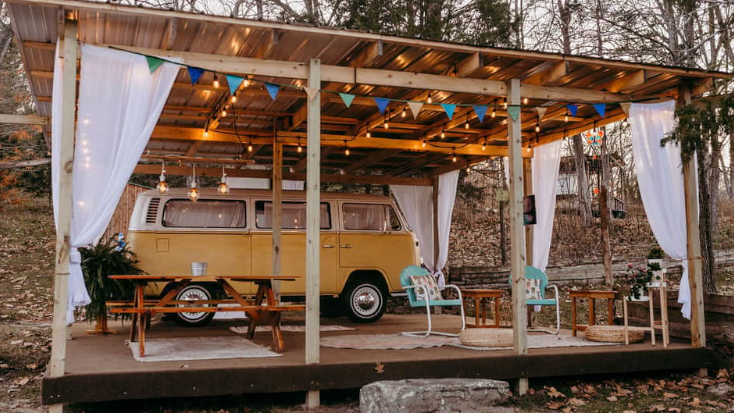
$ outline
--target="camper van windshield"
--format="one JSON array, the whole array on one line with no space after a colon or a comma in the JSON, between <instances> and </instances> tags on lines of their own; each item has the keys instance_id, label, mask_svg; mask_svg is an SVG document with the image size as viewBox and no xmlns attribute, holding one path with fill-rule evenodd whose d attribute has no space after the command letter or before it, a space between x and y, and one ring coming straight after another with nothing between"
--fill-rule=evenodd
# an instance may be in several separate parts
<instances>
[{"instance_id":1,"label":"camper van windshield","mask_svg":"<svg viewBox=\"0 0 734 413\"><path fill-rule=\"evenodd\" d=\"M305 229L306 225L306 202L282 202L281 229ZM273 206L271 201L256 201L256 227L262 229L272 229L272 224ZM331 218L329 203L321 203L321 229L331 229Z\"/></svg>"},{"instance_id":2,"label":"camper van windshield","mask_svg":"<svg viewBox=\"0 0 734 413\"><path fill-rule=\"evenodd\" d=\"M163 227L198 228L243 228L246 226L245 201L202 200L196 202L192 202L188 200L172 200L166 203L163 215Z\"/></svg>"}]
</instances>

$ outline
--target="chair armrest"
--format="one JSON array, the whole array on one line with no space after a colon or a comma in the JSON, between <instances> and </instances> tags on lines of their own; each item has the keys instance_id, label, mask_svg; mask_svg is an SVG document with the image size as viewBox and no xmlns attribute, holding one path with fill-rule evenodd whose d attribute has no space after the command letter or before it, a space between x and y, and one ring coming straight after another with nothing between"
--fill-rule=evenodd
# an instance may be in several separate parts
<instances>
[{"instance_id":1,"label":"chair armrest","mask_svg":"<svg viewBox=\"0 0 734 413\"><path fill-rule=\"evenodd\" d=\"M554 288L555 298L557 302L559 306L560 305L559 292L558 286L554 284L550 284L546 286L546 289L552 288L553 290Z\"/></svg>"}]
</instances>

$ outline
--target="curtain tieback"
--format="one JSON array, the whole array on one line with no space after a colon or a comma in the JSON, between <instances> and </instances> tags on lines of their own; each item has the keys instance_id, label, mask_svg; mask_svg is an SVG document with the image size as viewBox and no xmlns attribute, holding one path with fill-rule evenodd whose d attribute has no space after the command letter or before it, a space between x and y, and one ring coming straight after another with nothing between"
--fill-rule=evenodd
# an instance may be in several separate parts
<instances>
[{"instance_id":1,"label":"curtain tieback","mask_svg":"<svg viewBox=\"0 0 734 413\"><path fill-rule=\"evenodd\" d=\"M70 264L80 265L82 260L81 259L81 255L77 247L71 247L70 256L69 255L70 260Z\"/></svg>"}]
</instances>

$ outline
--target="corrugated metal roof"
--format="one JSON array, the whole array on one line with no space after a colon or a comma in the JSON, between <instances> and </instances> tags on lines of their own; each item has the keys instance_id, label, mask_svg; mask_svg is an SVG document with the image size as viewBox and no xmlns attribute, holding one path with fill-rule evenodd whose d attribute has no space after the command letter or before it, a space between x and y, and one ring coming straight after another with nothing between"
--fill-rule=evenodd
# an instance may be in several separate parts
<instances>
[{"instance_id":1,"label":"corrugated metal roof","mask_svg":"<svg viewBox=\"0 0 734 413\"><path fill-rule=\"evenodd\" d=\"M644 69L645 81L625 91L631 97L657 96L687 81L725 76L693 70L682 70L597 59L477 47L319 28L225 18L86 2L59 0L12 0L9 5L14 29L40 115L50 116L55 43L58 36L59 10L77 10L79 41L89 43L301 62L317 57L326 65L355 66L421 73L455 76L461 62L474 53L481 53L484 66L463 76L502 81L517 78L533 83L533 76L563 61L569 67L566 74L552 81L551 86L570 87L592 90L608 90L620 79ZM306 95L293 89L284 90L274 102L259 83L254 83L240 94L233 114L222 119L219 129L233 131L235 118L242 143L206 142L195 151L200 156L253 156L258 163L267 163L271 149L259 147L250 155L243 150L249 136L272 136L273 124L288 125L293 114L306 103ZM202 128L210 122L220 101L229 95L225 83L219 89L212 87L213 73L205 73L196 86L191 86L188 73L182 68L158 124ZM371 167L386 172L396 169L406 173L428 173L436 167L452 165L449 154L427 163L420 161L421 152L396 150L380 152L368 149L355 149L350 159L332 148L324 151L323 166L337 168L379 153L385 156L372 158ZM322 132L351 138L367 121L381 122L374 105L363 101L346 108L336 95L325 94L322 115L332 118L322 120ZM428 131L440 129L447 121L445 113L426 107L415 120L410 113L404 118L396 113L402 111L403 105L392 103L391 129L373 128L374 135L392 139L419 138ZM459 144L484 141L494 145L502 142L506 125L505 117L492 118L489 114L482 124L470 118L470 130L456 124L444 141ZM323 84L323 89L363 95L407 99L425 96L426 90L353 84ZM503 97L432 91L434 102L451 103L492 103ZM161 140L152 138L148 147L151 153L184 154L191 146L191 141ZM549 116L543 122L543 134L575 127L573 123L565 124L561 118ZM523 110L525 141L532 142L534 138L534 110ZM597 115L590 106L581 106L576 123L587 124ZM382 53L365 62L359 57L378 40L382 42ZM287 166L303 165L294 147L286 149ZM258 78L259 80L302 85L296 80L277 78ZM305 123L288 128L295 131L305 131ZM471 156L465 162L480 160L482 156ZM534 100L531 105L553 103ZM435 134L426 139L440 140Z\"/></svg>"}]
</instances>

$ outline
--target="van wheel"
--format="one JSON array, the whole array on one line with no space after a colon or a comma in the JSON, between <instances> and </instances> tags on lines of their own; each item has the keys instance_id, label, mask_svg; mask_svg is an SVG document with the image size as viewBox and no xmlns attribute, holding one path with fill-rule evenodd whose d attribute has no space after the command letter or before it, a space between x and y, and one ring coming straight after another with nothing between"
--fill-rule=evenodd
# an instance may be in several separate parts
<instances>
[{"instance_id":1,"label":"van wheel","mask_svg":"<svg viewBox=\"0 0 734 413\"><path fill-rule=\"evenodd\" d=\"M213 318L216 313L200 312L193 313L185 312L175 313L175 317L174 320L178 325L186 327L198 327L207 325ZM204 285L189 285L182 289L175 298L177 300L211 300L212 294ZM209 304L181 304L177 307L200 306L208 307Z\"/></svg>"},{"instance_id":2,"label":"van wheel","mask_svg":"<svg viewBox=\"0 0 734 413\"><path fill-rule=\"evenodd\" d=\"M357 279L350 282L344 290L341 296L344 310L346 314L352 321L362 323L371 323L380 319L385 311L386 307L386 299L387 295L386 290L381 284L373 280Z\"/></svg>"}]
</instances>

